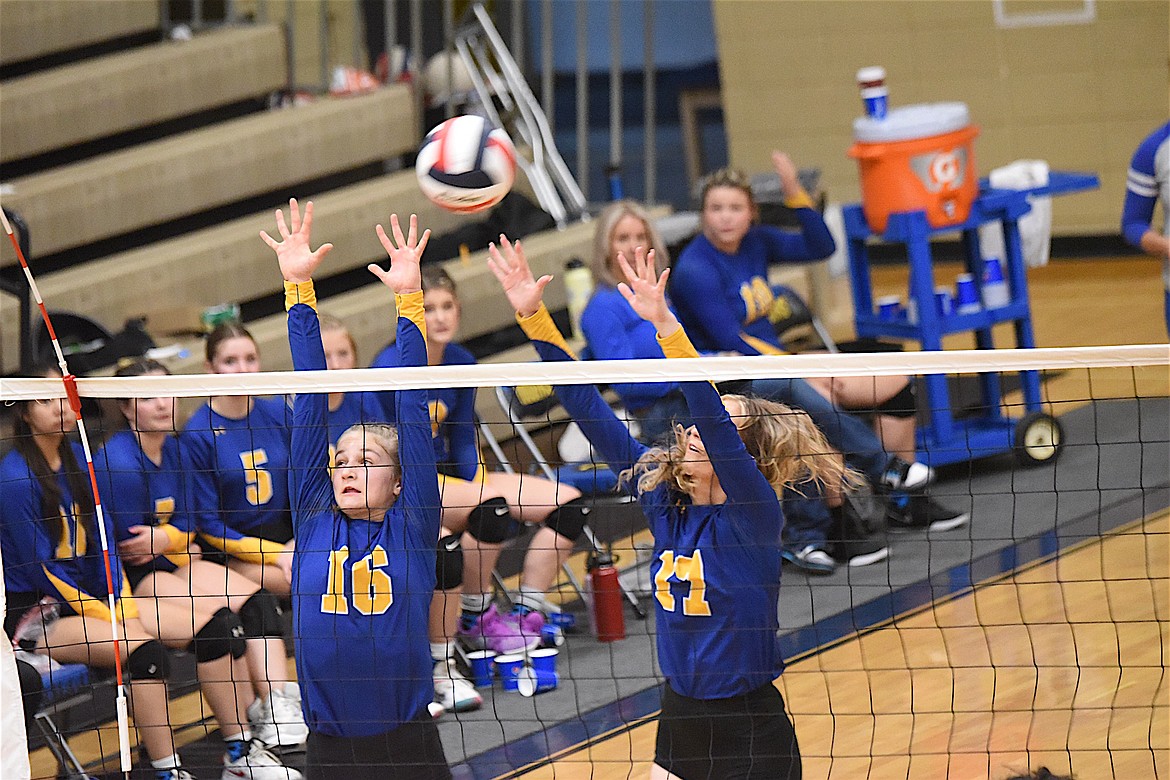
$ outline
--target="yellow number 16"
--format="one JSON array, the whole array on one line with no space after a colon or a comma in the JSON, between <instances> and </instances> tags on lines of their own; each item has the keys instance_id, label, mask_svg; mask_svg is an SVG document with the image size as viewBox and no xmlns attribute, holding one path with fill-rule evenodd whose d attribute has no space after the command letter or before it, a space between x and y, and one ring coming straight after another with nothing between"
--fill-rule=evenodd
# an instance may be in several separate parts
<instances>
[{"instance_id":1,"label":"yellow number 16","mask_svg":"<svg viewBox=\"0 0 1170 780\"><path fill-rule=\"evenodd\" d=\"M350 570L353 606L362 615L373 615L385 613L393 603L393 592L391 578L382 568L388 565L388 557L386 552L379 544L369 554L354 562ZM345 569L349 554L348 546L329 552L328 578L328 589L321 599L321 612L331 614L348 614L350 600L346 597L345 580Z\"/></svg>"},{"instance_id":2,"label":"yellow number 16","mask_svg":"<svg viewBox=\"0 0 1170 780\"><path fill-rule=\"evenodd\" d=\"M670 591L670 577L674 576L691 584L688 594L683 600L683 614L689 616L711 616L711 608L705 597L706 584L701 550L696 550L692 556L675 556L674 551L666 550L658 556L662 564L655 576L655 596L663 609L669 612L675 611L675 597Z\"/></svg>"}]
</instances>

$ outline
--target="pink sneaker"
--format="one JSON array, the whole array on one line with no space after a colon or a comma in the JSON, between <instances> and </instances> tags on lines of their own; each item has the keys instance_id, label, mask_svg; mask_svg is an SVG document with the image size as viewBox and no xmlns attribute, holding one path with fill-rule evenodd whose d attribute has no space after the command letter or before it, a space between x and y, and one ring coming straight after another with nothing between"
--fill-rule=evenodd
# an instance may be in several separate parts
<instances>
[{"instance_id":1,"label":"pink sneaker","mask_svg":"<svg viewBox=\"0 0 1170 780\"><path fill-rule=\"evenodd\" d=\"M519 621L500 614L493 603L468 629L461 624L456 635L474 649L484 649L493 651L499 654L513 654L536 648L540 642L539 630L534 636L523 632Z\"/></svg>"},{"instance_id":2,"label":"pink sneaker","mask_svg":"<svg viewBox=\"0 0 1170 780\"><path fill-rule=\"evenodd\" d=\"M536 637L541 645L545 647L557 647L563 645L565 641L563 632L561 628L548 620L544 614L537 610L532 610L520 616L513 612L512 618L518 619L522 634L527 638Z\"/></svg>"}]
</instances>

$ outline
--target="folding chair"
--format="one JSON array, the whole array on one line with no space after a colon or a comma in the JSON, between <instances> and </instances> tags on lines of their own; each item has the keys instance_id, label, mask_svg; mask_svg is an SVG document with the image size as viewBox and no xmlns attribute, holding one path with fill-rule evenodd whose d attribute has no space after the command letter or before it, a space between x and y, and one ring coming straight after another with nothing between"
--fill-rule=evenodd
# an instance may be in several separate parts
<instances>
[{"instance_id":1,"label":"folding chair","mask_svg":"<svg viewBox=\"0 0 1170 780\"><path fill-rule=\"evenodd\" d=\"M539 420L547 420L549 414L560 405L551 386L496 387L496 396L512 427L545 477L552 481L571 485L587 495L605 495L617 485L617 476L604 464L597 463L553 465L543 454L527 426ZM480 421L480 433L506 473L516 473L516 469L506 455L489 426ZM645 618L646 614L634 592L622 584L622 592L639 618ZM562 568L571 585L582 598L586 597L585 588L566 563ZM591 527L587 523L582 533L593 550L600 553L604 549ZM633 500L630 496L614 496L625 504ZM498 574L492 572L497 584L503 591L503 586Z\"/></svg>"},{"instance_id":2,"label":"folding chair","mask_svg":"<svg viewBox=\"0 0 1170 780\"><path fill-rule=\"evenodd\" d=\"M64 713L71 707L91 701L93 697L90 668L82 664L64 664L41 674L44 698L34 717L34 722L58 765L57 777L72 780L87 780L91 777L84 769L68 742L65 734L54 721L53 716Z\"/></svg>"}]
</instances>

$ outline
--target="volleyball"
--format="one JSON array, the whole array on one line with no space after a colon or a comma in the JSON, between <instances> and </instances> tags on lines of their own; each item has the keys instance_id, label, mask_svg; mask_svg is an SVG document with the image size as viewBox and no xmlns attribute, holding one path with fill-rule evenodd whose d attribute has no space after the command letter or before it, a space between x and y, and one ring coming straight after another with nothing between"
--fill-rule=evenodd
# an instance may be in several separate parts
<instances>
[{"instance_id":1,"label":"volleyball","mask_svg":"<svg viewBox=\"0 0 1170 780\"><path fill-rule=\"evenodd\" d=\"M444 121L429 132L421 145L416 161L416 174L422 192L437 205L455 213L475 213L489 208L498 203L510 190L515 177L516 155L511 141L505 132L478 115L461 115Z\"/></svg>"}]
</instances>

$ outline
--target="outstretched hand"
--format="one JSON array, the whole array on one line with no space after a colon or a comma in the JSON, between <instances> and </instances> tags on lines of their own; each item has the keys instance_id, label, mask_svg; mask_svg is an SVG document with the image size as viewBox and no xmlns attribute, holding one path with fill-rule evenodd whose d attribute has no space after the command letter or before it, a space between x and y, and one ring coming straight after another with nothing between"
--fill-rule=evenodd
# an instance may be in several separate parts
<instances>
[{"instance_id":1,"label":"outstretched hand","mask_svg":"<svg viewBox=\"0 0 1170 780\"><path fill-rule=\"evenodd\" d=\"M278 242L262 229L260 234L261 239L276 252L283 278L288 282L299 283L310 280L314 272L326 255L334 246L329 243L324 244L315 251L310 251L310 238L313 214L313 201L306 202L303 220L301 215L297 200L294 198L289 200L291 231L281 209L276 210L277 229L283 241Z\"/></svg>"},{"instance_id":2,"label":"outstretched hand","mask_svg":"<svg viewBox=\"0 0 1170 780\"><path fill-rule=\"evenodd\" d=\"M519 240L513 245L505 235L501 233L499 249L494 243L489 245L489 258L487 262L490 269L499 281L508 299L516 313L523 317L531 316L540 308L544 289L553 277L549 274L535 280Z\"/></svg>"},{"instance_id":3,"label":"outstretched hand","mask_svg":"<svg viewBox=\"0 0 1170 780\"><path fill-rule=\"evenodd\" d=\"M654 250L645 253L642 247L636 247L633 262L629 261L622 252L618 252L617 259L626 280L618 284L618 291L639 316L655 325L660 335L668 335L678 327L677 319L666 302L666 286L670 269L664 269L660 275L656 274Z\"/></svg>"},{"instance_id":4,"label":"outstretched hand","mask_svg":"<svg viewBox=\"0 0 1170 780\"><path fill-rule=\"evenodd\" d=\"M787 153L777 150L772 150L771 157L774 168L781 182L783 196L788 197L794 197L804 189L799 181L797 168Z\"/></svg>"},{"instance_id":5,"label":"outstretched hand","mask_svg":"<svg viewBox=\"0 0 1170 780\"><path fill-rule=\"evenodd\" d=\"M397 215L393 213L390 218L393 242L386 234L381 224L376 226L376 233L391 262L389 270L383 270L378 264L370 264L367 269L380 279L382 283L399 295L421 291L421 279L420 262L430 236L430 230L425 230L419 238L418 233L417 215L411 214L407 236L403 235Z\"/></svg>"}]
</instances>

